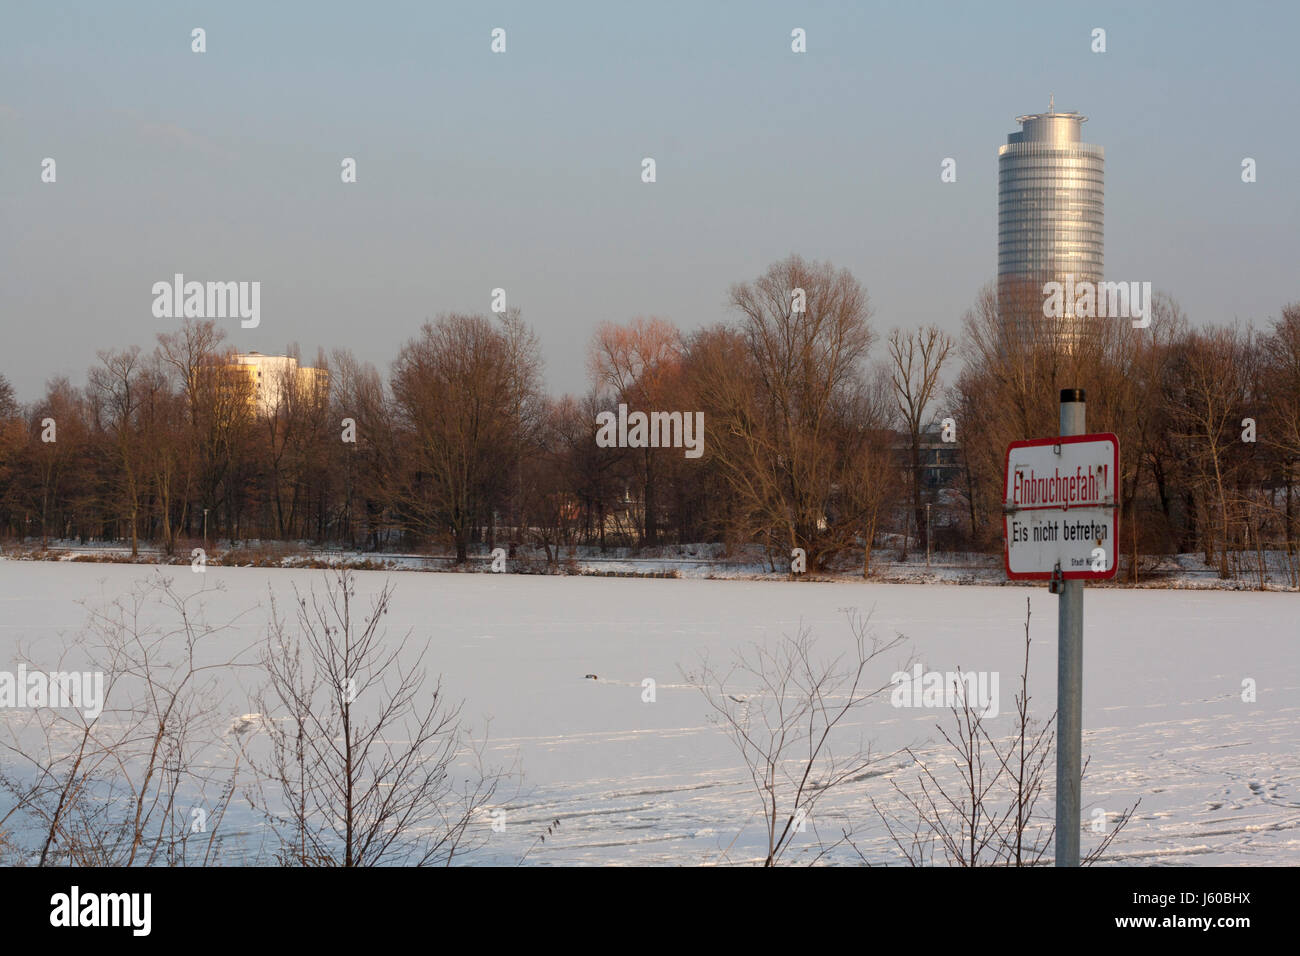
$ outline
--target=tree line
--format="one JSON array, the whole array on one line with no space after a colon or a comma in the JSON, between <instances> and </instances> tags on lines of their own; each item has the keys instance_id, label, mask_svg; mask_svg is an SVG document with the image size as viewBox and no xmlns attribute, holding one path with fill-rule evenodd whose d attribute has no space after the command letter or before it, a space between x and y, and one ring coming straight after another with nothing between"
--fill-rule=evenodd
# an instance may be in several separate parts
<instances>
[{"instance_id":1,"label":"tree line","mask_svg":"<svg viewBox=\"0 0 1300 956\"><path fill-rule=\"evenodd\" d=\"M269 386L270 406L259 405L221 326L190 318L152 343L102 351L82 385L55 378L37 401L22 406L0 376L0 536L41 545L66 540L150 543L171 555L198 542L294 541L372 550L398 547L454 551L458 563L485 547L531 545L555 562L565 547L722 543L730 550L761 545L776 566L802 547L810 569L855 566L867 575L874 547L996 552L1002 545L1002 466L1009 441L1055 434L1059 388L1085 387L1089 431L1112 431L1121 438L1121 566L1130 577L1165 554L1199 552L1226 576L1281 550L1295 571L1294 470L1300 454L1300 305L1290 305L1263 330L1222 325L1194 328L1172 298L1156 295L1149 328L1114 319L1091 319L1082 333L1043 318L1040 289L982 289L955 339L935 327L879 332L866 290L848 270L791 256L730 289L731 319L687 334L661 317L604 323L587 343L588 390L580 395L546 395L538 339L516 308L499 315L446 314L426 324L402 346L385 375L344 349L316 355L316 378L283 373ZM599 447L597 416L622 404L630 410L704 412L704 454L695 459L672 447ZM940 421L952 448L943 472L935 470Z\"/></svg>"}]
</instances>

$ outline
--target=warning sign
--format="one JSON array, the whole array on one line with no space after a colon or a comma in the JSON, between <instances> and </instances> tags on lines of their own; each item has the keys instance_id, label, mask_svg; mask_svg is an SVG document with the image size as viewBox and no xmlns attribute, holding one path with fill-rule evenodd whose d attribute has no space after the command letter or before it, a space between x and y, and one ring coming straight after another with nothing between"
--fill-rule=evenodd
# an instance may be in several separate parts
<instances>
[{"instance_id":1,"label":"warning sign","mask_svg":"<svg viewBox=\"0 0 1300 956\"><path fill-rule=\"evenodd\" d=\"M1118 454L1118 438L1112 434L1091 434L1014 442L1008 447L1004 501L1004 551L1007 574L1011 579L1049 579L1058 569L1063 579L1093 580L1113 578L1116 569Z\"/></svg>"}]
</instances>

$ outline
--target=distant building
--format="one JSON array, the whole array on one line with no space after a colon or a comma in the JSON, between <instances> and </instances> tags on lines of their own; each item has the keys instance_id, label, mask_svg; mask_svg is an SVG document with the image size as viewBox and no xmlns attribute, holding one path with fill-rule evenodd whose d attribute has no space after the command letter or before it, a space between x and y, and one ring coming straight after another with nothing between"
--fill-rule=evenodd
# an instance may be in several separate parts
<instances>
[{"instance_id":1,"label":"distant building","mask_svg":"<svg viewBox=\"0 0 1300 956\"><path fill-rule=\"evenodd\" d=\"M955 441L944 441L942 437L942 427L936 423L924 428L920 436L919 450L922 471L921 482L923 488L933 490L959 487L962 479L963 469L960 458L960 445ZM891 445L896 455L906 483L911 483L909 478L911 446L910 439L905 433L896 433Z\"/></svg>"},{"instance_id":2,"label":"distant building","mask_svg":"<svg viewBox=\"0 0 1300 956\"><path fill-rule=\"evenodd\" d=\"M924 469L923 481L926 486L934 489L959 487L963 470L960 460L959 446L956 441L944 441L941 437L942 429L937 426L931 426L922 434L921 445L921 462Z\"/></svg>"},{"instance_id":3,"label":"distant building","mask_svg":"<svg viewBox=\"0 0 1300 956\"><path fill-rule=\"evenodd\" d=\"M998 295L1000 314L1015 314L1018 322L1051 321L1064 324L1058 330L1069 343L1084 332L1088 319L1081 319L1068 312L1059 319L1046 319L1042 311L1045 282L1066 282L1065 276L1094 283L1103 281L1104 237L1104 147L1082 142L1081 126L1088 118L1075 112L1055 112L1054 105L1048 113L1018 116L1022 129L1009 135L998 151Z\"/></svg>"},{"instance_id":4,"label":"distant building","mask_svg":"<svg viewBox=\"0 0 1300 956\"><path fill-rule=\"evenodd\" d=\"M269 356L254 351L247 353L239 353L233 356L232 367L240 370L247 376L251 386L252 401L258 414L271 416L280 407L286 405L292 392L311 400L323 400L328 394L329 381L327 370L300 366L295 358L287 356Z\"/></svg>"}]
</instances>

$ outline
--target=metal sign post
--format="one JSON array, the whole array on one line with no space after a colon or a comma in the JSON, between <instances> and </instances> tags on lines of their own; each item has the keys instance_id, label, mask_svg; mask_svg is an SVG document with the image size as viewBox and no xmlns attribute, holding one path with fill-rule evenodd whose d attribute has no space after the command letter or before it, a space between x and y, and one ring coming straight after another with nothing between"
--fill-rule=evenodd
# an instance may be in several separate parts
<instances>
[{"instance_id":1,"label":"metal sign post","mask_svg":"<svg viewBox=\"0 0 1300 956\"><path fill-rule=\"evenodd\" d=\"M1117 492L1119 477L1119 442L1114 434L1085 434L1085 395L1082 389L1063 389L1060 394L1060 436L1013 442L1007 452L1004 500L1005 565L1009 579L1049 580L1051 592L1059 596L1056 804L1056 866L1079 865L1081 773L1083 581L1113 578L1117 568Z\"/></svg>"},{"instance_id":2,"label":"metal sign post","mask_svg":"<svg viewBox=\"0 0 1300 956\"><path fill-rule=\"evenodd\" d=\"M1055 865L1060 866L1079 866L1081 765L1083 618L1083 581L1059 579L1051 585L1058 595L1058 662ZM1060 395L1060 436L1085 435L1085 394L1083 389L1063 389ZM1113 546L1106 549L1113 553Z\"/></svg>"}]
</instances>

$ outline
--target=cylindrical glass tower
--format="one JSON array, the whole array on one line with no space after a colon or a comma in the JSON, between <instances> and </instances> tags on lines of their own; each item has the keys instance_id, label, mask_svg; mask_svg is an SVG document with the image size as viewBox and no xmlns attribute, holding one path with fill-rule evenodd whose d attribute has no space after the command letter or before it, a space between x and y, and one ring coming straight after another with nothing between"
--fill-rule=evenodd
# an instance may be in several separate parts
<instances>
[{"instance_id":1,"label":"cylindrical glass tower","mask_svg":"<svg viewBox=\"0 0 1300 956\"><path fill-rule=\"evenodd\" d=\"M1081 125L1087 118L1075 112L1052 112L1017 117L1023 129L1008 135L1007 144L999 148L998 281L1000 307L1027 313L1028 304L1036 300L1042 316L1043 284L1049 281L1065 282L1067 274L1077 281L1101 282L1103 277L1104 148L1082 142ZM1069 339L1078 334L1078 322L1067 311L1064 331Z\"/></svg>"}]
</instances>

